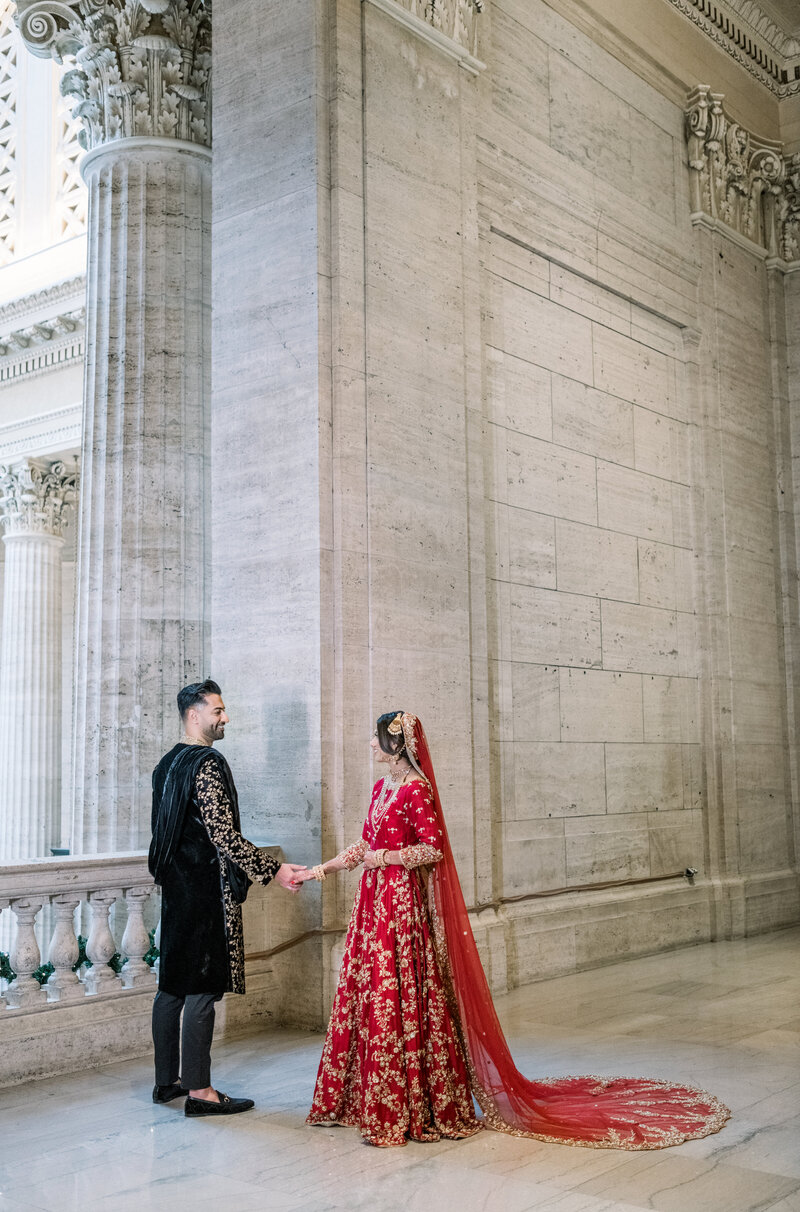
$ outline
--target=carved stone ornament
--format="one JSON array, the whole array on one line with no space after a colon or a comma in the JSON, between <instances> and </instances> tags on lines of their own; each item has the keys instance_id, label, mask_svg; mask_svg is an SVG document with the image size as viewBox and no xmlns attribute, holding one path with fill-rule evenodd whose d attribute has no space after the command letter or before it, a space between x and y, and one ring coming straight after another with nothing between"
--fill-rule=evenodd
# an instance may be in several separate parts
<instances>
[{"instance_id":1,"label":"carved stone ornament","mask_svg":"<svg viewBox=\"0 0 800 1212\"><path fill-rule=\"evenodd\" d=\"M700 85L688 97L686 116L692 211L694 216L708 215L766 250L769 256L791 263L800 256L800 214L798 206L798 187L800 183L800 158L784 157L782 143L759 138L731 119L723 109L724 95L712 92L708 86Z\"/></svg>"},{"instance_id":2,"label":"carved stone ornament","mask_svg":"<svg viewBox=\"0 0 800 1212\"><path fill-rule=\"evenodd\" d=\"M0 335L0 358L12 356L21 351L35 348L56 341L60 338L76 332L85 322L85 307L49 317L38 323Z\"/></svg>"},{"instance_id":3,"label":"carved stone ornament","mask_svg":"<svg viewBox=\"0 0 800 1212\"><path fill-rule=\"evenodd\" d=\"M28 49L41 58L74 59L76 65L65 73L61 82L61 94L77 98L72 114L83 122L79 142L87 150L121 138L143 136L173 138L210 146L211 0L17 0L17 17L21 35Z\"/></svg>"},{"instance_id":4,"label":"carved stone ornament","mask_svg":"<svg viewBox=\"0 0 800 1212\"><path fill-rule=\"evenodd\" d=\"M0 466L0 521L5 529L6 535L39 534L61 537L66 513L75 502L79 478L77 468L68 468L60 461L48 464L30 460L15 466Z\"/></svg>"},{"instance_id":5,"label":"carved stone ornament","mask_svg":"<svg viewBox=\"0 0 800 1212\"><path fill-rule=\"evenodd\" d=\"M786 176L782 206L782 221L784 233L785 259L800 261L800 153L796 153L786 161Z\"/></svg>"},{"instance_id":6,"label":"carved stone ornament","mask_svg":"<svg viewBox=\"0 0 800 1212\"><path fill-rule=\"evenodd\" d=\"M389 12L393 6L405 11L426 24L473 56L477 56L477 42L478 24L476 18L484 9L484 0L388 0L388 3L381 3L380 7Z\"/></svg>"}]
</instances>

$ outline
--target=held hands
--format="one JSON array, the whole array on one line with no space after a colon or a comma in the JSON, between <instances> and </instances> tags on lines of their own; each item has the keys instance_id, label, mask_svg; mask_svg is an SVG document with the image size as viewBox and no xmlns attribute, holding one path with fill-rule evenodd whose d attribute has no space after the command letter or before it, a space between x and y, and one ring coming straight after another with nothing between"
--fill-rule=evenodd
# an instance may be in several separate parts
<instances>
[{"instance_id":1,"label":"held hands","mask_svg":"<svg viewBox=\"0 0 800 1212\"><path fill-rule=\"evenodd\" d=\"M312 870L306 867L300 867L295 873L294 878L298 885L298 887L303 883L309 881L313 881L315 877Z\"/></svg>"},{"instance_id":2,"label":"held hands","mask_svg":"<svg viewBox=\"0 0 800 1212\"><path fill-rule=\"evenodd\" d=\"M279 868L274 877L275 881L283 888L291 893L295 893L300 890L301 884L300 875L305 872L305 868L299 864L284 863Z\"/></svg>"},{"instance_id":3,"label":"held hands","mask_svg":"<svg viewBox=\"0 0 800 1212\"><path fill-rule=\"evenodd\" d=\"M346 865L343 860L338 857L328 860L322 865L326 876L346 869ZM313 867L303 867L297 869L295 873L294 878L298 884L317 879Z\"/></svg>"}]
</instances>

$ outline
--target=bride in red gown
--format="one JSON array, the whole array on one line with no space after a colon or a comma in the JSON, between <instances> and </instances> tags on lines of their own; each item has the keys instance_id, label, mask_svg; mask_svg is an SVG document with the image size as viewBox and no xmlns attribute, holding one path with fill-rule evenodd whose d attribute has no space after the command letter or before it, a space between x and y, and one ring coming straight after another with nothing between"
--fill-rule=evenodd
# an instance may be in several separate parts
<instances>
[{"instance_id":1,"label":"bride in red gown","mask_svg":"<svg viewBox=\"0 0 800 1212\"><path fill-rule=\"evenodd\" d=\"M424 730L416 717L402 711L381 715L371 743L377 760L388 764L389 773L375 784L361 839L333 859L303 874L322 881L332 872L364 866L348 930L340 976L307 1123L357 1126L367 1142L380 1146L471 1136L485 1126L514 1135L573 1145L634 1150L662 1148L719 1131L730 1112L714 1097L693 1087L652 1079L581 1077L529 1080L515 1068L498 1020L473 937L445 827ZM484 1115L477 1118L472 1097Z\"/></svg>"}]
</instances>

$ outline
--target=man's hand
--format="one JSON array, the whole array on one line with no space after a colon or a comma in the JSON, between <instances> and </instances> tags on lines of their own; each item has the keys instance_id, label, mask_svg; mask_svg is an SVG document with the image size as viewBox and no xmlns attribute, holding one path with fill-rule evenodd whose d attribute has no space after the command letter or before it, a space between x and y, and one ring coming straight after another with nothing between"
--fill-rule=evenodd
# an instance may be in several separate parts
<instances>
[{"instance_id":1,"label":"man's hand","mask_svg":"<svg viewBox=\"0 0 800 1212\"><path fill-rule=\"evenodd\" d=\"M296 864L284 863L279 868L274 877L275 881L286 890L290 892L295 893L299 891L301 884L297 879L297 874L306 870L302 864Z\"/></svg>"}]
</instances>

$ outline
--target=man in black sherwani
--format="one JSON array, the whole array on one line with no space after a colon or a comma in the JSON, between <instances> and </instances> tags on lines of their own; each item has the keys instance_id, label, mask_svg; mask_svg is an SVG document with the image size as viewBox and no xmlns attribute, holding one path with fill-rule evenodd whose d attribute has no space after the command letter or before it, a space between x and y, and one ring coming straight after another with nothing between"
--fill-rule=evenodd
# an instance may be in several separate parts
<instances>
[{"instance_id":1,"label":"man in black sherwani","mask_svg":"<svg viewBox=\"0 0 800 1212\"><path fill-rule=\"evenodd\" d=\"M153 1012L156 1081L152 1100L163 1104L186 1094L185 1116L226 1115L246 1111L254 1105L251 1099L229 1097L210 1086L210 1054L216 1004L226 992L245 993L242 904L252 880L266 885L273 879L290 892L299 891L293 876L303 865L278 863L241 835L236 789L225 757L213 750L214 742L222 739L228 718L217 682L209 680L187 686L176 696L185 736L161 760L153 773L152 839L148 866L162 893L159 981Z\"/></svg>"}]
</instances>

